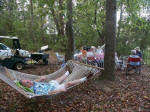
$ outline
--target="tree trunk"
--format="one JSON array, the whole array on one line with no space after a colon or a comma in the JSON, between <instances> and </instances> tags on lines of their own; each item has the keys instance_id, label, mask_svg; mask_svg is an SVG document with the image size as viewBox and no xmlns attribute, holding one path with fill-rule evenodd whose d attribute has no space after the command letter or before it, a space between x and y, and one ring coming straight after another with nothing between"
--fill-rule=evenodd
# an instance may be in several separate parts
<instances>
[{"instance_id":1,"label":"tree trunk","mask_svg":"<svg viewBox=\"0 0 150 112\"><path fill-rule=\"evenodd\" d=\"M42 40L42 42L43 44L47 42L46 41L44 34L44 30L43 27L44 25L42 21L43 21L43 17L41 15L40 18L40 24L41 22L40 27L40 37L42 37L38 39Z\"/></svg>"},{"instance_id":2,"label":"tree trunk","mask_svg":"<svg viewBox=\"0 0 150 112\"><path fill-rule=\"evenodd\" d=\"M60 31L61 35L64 35L65 33L64 28L64 24L63 11L62 13L63 9L63 0L59 0L60 13L59 14L60 27Z\"/></svg>"},{"instance_id":3,"label":"tree trunk","mask_svg":"<svg viewBox=\"0 0 150 112\"><path fill-rule=\"evenodd\" d=\"M46 1L49 6L51 12L55 23L58 34L58 36L64 37L65 33L64 28L64 21L62 12L59 13L59 16L57 16L56 11L54 9L52 4L48 1ZM63 0L59 0L59 5L61 12L63 9Z\"/></svg>"},{"instance_id":4,"label":"tree trunk","mask_svg":"<svg viewBox=\"0 0 150 112\"><path fill-rule=\"evenodd\" d=\"M33 10L33 2L34 1L30 0L30 18L31 16L30 25L30 31L29 36L33 42L35 41L33 33L33 26L34 22L33 19L34 21Z\"/></svg>"},{"instance_id":5,"label":"tree trunk","mask_svg":"<svg viewBox=\"0 0 150 112\"><path fill-rule=\"evenodd\" d=\"M65 58L66 61L72 59L73 58L74 50L74 36L72 22L73 24L72 15L72 0L68 0L67 7L67 11L68 21L66 25L66 34L67 38L68 38L66 51Z\"/></svg>"},{"instance_id":6,"label":"tree trunk","mask_svg":"<svg viewBox=\"0 0 150 112\"><path fill-rule=\"evenodd\" d=\"M11 16L12 18L13 12L13 1L12 0L8 0L7 5L8 10L10 18Z\"/></svg>"},{"instance_id":7,"label":"tree trunk","mask_svg":"<svg viewBox=\"0 0 150 112\"><path fill-rule=\"evenodd\" d=\"M65 0L58 0L60 1L56 2L58 6L59 4L59 11L56 12L54 9L54 6L52 5L55 5L55 0L53 4L49 1L51 0L47 1L49 0L46 1L49 6L50 10L54 20L55 26L56 24L56 29L58 34L58 38L56 39L57 43L58 41L61 46L62 46L62 50L64 50L63 48L66 48L66 44L65 42L60 42L60 40L58 39L66 37L65 36L65 31L64 28L65 30L64 26L65 24L64 23L64 19L63 14L64 16L63 9L64 11L63 6L63 1ZM66 49L65 50L66 51Z\"/></svg>"},{"instance_id":8,"label":"tree trunk","mask_svg":"<svg viewBox=\"0 0 150 112\"><path fill-rule=\"evenodd\" d=\"M101 32L98 28L97 30L100 40L100 42L102 45L106 43L105 42L104 32L105 28L104 30L105 27L105 23L103 23L102 30Z\"/></svg>"},{"instance_id":9,"label":"tree trunk","mask_svg":"<svg viewBox=\"0 0 150 112\"><path fill-rule=\"evenodd\" d=\"M104 65L104 71L102 75L101 77L100 75L100 79L102 77L108 80L114 80L115 78L115 52L116 36L116 0L106 0L106 20L105 24L106 22L105 26L106 24L105 34L106 38L105 39L105 45L106 43L105 50Z\"/></svg>"},{"instance_id":10,"label":"tree trunk","mask_svg":"<svg viewBox=\"0 0 150 112\"><path fill-rule=\"evenodd\" d=\"M61 32L58 20L56 16L55 11L52 7L51 5L50 8L52 15L53 16L56 27L58 34L58 35L62 34L59 32Z\"/></svg>"},{"instance_id":11,"label":"tree trunk","mask_svg":"<svg viewBox=\"0 0 150 112\"><path fill-rule=\"evenodd\" d=\"M25 17L25 12L24 8L25 10L24 4L23 2L23 17L24 29L25 27L26 22Z\"/></svg>"}]
</instances>

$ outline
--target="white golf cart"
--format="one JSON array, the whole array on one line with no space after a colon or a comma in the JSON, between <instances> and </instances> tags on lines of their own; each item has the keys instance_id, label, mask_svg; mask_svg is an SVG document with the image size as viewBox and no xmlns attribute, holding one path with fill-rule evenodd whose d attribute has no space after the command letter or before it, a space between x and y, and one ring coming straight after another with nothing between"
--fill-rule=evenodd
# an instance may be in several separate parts
<instances>
[{"instance_id":1,"label":"white golf cart","mask_svg":"<svg viewBox=\"0 0 150 112\"><path fill-rule=\"evenodd\" d=\"M0 40L3 39L11 39L13 43L12 45L12 49L5 45L6 44L0 43L0 64L9 68L22 69L24 64L26 64L26 60L30 60L29 59L33 60L37 62L40 60L43 60L43 62L45 65L49 63L48 62L49 54L41 53L31 53L28 51L21 49L20 43L18 38L16 37L4 36L0 36ZM15 62L13 62L13 66L12 64L10 68L10 65L8 63L8 58L10 63L13 60L14 60L15 57ZM19 61L17 60L21 60L21 62ZM19 64L17 64L18 62ZM16 66L18 65L18 67ZM11 58L11 61L10 60Z\"/></svg>"}]
</instances>

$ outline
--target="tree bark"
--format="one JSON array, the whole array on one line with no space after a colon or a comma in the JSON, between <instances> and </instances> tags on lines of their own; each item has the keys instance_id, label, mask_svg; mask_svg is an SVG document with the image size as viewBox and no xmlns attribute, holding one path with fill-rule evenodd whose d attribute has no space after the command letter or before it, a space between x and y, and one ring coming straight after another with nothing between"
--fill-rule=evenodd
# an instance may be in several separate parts
<instances>
[{"instance_id":1,"label":"tree bark","mask_svg":"<svg viewBox=\"0 0 150 112\"><path fill-rule=\"evenodd\" d=\"M63 9L63 0L59 0L60 13L59 14L60 28L60 34L63 35L65 34L64 28L64 24L63 11L62 13Z\"/></svg>"},{"instance_id":2,"label":"tree bark","mask_svg":"<svg viewBox=\"0 0 150 112\"><path fill-rule=\"evenodd\" d=\"M104 64L104 71L101 77L102 77L108 80L114 80L115 78L115 52L116 36L116 0L106 0L106 20L105 24L106 22L105 26L106 24L105 29L105 45L106 43L105 49Z\"/></svg>"},{"instance_id":3,"label":"tree bark","mask_svg":"<svg viewBox=\"0 0 150 112\"><path fill-rule=\"evenodd\" d=\"M66 61L72 59L73 58L74 50L74 36L72 22L73 24L72 15L72 0L68 0L67 7L67 11L68 21L66 25L66 34L67 38L68 38L66 51L65 58Z\"/></svg>"}]
</instances>

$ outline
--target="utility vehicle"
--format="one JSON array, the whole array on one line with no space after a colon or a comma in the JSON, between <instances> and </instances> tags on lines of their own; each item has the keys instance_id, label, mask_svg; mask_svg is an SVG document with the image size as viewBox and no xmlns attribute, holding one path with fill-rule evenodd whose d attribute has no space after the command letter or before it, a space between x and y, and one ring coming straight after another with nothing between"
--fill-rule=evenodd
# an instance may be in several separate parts
<instances>
[{"instance_id":1,"label":"utility vehicle","mask_svg":"<svg viewBox=\"0 0 150 112\"><path fill-rule=\"evenodd\" d=\"M4 44L2 43L0 43L0 64L9 68L22 69L24 65L26 65L28 60L33 60L37 62L39 62L41 59L45 65L49 63L48 62L49 54L43 53L44 52L38 53L40 52L35 53L31 53L28 51L21 49L21 46L18 38L17 37L5 36L0 36L0 40L2 40L7 39L12 40L12 48L10 48ZM41 51L43 51L42 49Z\"/></svg>"}]
</instances>

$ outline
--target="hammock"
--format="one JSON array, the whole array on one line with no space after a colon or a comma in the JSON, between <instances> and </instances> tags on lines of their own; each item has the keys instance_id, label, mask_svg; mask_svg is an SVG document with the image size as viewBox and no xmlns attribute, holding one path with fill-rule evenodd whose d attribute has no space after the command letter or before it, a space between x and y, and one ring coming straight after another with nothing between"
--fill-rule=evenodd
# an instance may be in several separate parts
<instances>
[{"instance_id":1,"label":"hammock","mask_svg":"<svg viewBox=\"0 0 150 112\"><path fill-rule=\"evenodd\" d=\"M56 94L60 94L62 93L58 93L53 95L37 95L31 92L26 91L22 88L18 87L14 81L18 81L23 79L27 79L34 80L40 78L40 76L29 74L19 72L14 70L8 69L4 67L1 66L0 69L0 79L4 81L4 82L8 84L15 89L20 93L26 97L27 98L32 99L30 98L40 97L44 98L44 97L48 98L54 96L58 95ZM99 73L103 69L89 65L82 64L78 62L70 60L69 60L63 68L61 68L55 72L51 74L45 75L46 77L46 82L49 82L50 80L54 80L64 74L65 72L66 65L69 66L72 72L63 82L63 83L66 82L74 80L79 79L87 75L88 72L92 72L95 75ZM66 88L68 89L72 88L71 86L70 88Z\"/></svg>"}]
</instances>

